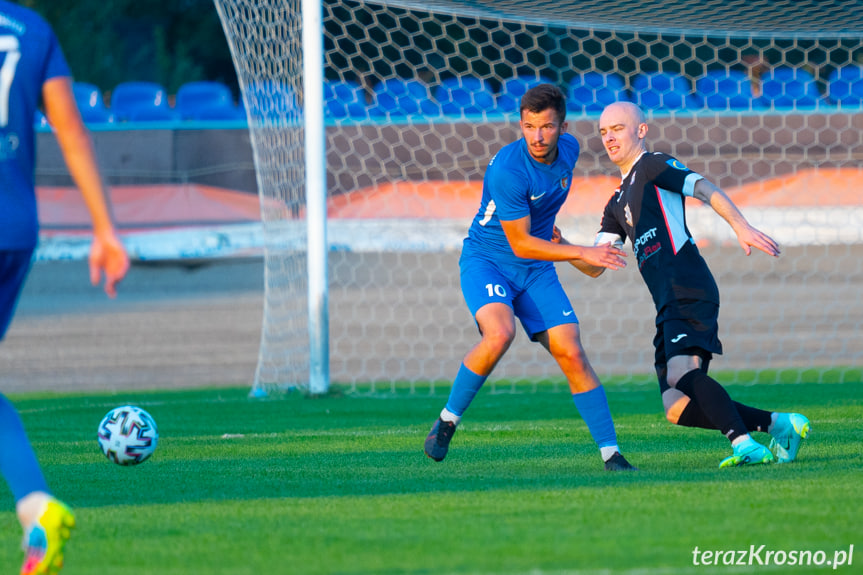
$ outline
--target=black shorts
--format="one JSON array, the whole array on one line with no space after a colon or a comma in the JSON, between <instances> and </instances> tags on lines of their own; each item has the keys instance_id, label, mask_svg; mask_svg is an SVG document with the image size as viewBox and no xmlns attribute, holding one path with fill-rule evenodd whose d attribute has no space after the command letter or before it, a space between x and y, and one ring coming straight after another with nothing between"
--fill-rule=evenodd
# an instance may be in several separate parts
<instances>
[{"instance_id":1,"label":"black shorts","mask_svg":"<svg viewBox=\"0 0 863 575\"><path fill-rule=\"evenodd\" d=\"M673 318L667 319L658 324L654 340L655 354L655 365L664 366L669 358L680 355L696 355L708 362L714 354L722 354L722 344L718 337L718 321L719 305L711 302L695 300L679 302Z\"/></svg>"}]
</instances>

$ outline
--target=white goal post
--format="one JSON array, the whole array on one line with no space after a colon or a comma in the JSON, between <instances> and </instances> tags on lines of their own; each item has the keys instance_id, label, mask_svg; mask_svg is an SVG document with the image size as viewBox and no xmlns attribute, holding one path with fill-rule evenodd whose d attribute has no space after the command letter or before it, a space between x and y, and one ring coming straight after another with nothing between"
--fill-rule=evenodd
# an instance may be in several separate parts
<instances>
[{"instance_id":1,"label":"white goal post","mask_svg":"<svg viewBox=\"0 0 863 575\"><path fill-rule=\"evenodd\" d=\"M613 0L571 3L507 0L494 2L306 0L215 0L237 69L254 152L265 242L266 291L260 355L253 391L264 393L295 386L320 394L331 382L354 391L431 391L448 384L477 334L459 291L457 263L460 243L476 208L485 165L501 146L519 137L517 103L524 86L542 80L558 84L569 95L569 130L582 144L571 195L557 222L571 242L591 243L603 204L616 186L616 171L604 154L595 123L605 98L636 100L648 113L651 149L669 152L725 189L753 224L775 237L784 248L781 258L742 254L726 224L708 208L690 205L688 223L717 278L723 299L719 330L726 351L712 366L733 381L821 381L861 377L863 306L863 207L857 191L863 183L863 16L838 1L784 0L645 2ZM653 312L649 294L632 266L592 281L564 265L557 268L581 321L585 348L600 376L653 382ZM527 381L536 386L562 384L552 358L521 335L489 381L497 389Z\"/></svg>"}]
</instances>

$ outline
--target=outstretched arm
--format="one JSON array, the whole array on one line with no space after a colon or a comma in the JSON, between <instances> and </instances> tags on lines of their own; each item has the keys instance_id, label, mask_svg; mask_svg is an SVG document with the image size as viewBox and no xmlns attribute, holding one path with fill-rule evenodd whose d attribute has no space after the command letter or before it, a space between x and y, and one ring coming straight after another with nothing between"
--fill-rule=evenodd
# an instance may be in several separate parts
<instances>
[{"instance_id":1,"label":"outstretched arm","mask_svg":"<svg viewBox=\"0 0 863 575\"><path fill-rule=\"evenodd\" d=\"M72 90L71 80L66 76L49 79L43 86L43 98L47 117L55 132L63 156L73 180L81 192L91 217L93 226L93 239L89 259L91 282L95 285L99 284L103 271L105 276L105 291L109 297L115 297L117 284L122 280L129 268L129 260L125 249L116 234L107 202L107 194L100 175L89 133L82 122Z\"/></svg>"},{"instance_id":2,"label":"outstretched arm","mask_svg":"<svg viewBox=\"0 0 863 575\"><path fill-rule=\"evenodd\" d=\"M707 203L731 226L737 236L738 241L746 254L750 255L752 246L776 258L780 253L778 243L773 239L749 224L738 208L722 190L707 180L702 178L695 183L693 196Z\"/></svg>"},{"instance_id":3,"label":"outstretched arm","mask_svg":"<svg viewBox=\"0 0 863 575\"><path fill-rule=\"evenodd\" d=\"M590 247L557 243L530 235L530 216L526 216L517 220L505 221L501 220L502 228L515 255L521 258L548 261L563 261L580 260L589 265L616 270L625 267L626 263L622 258L624 252L609 245Z\"/></svg>"},{"instance_id":4,"label":"outstretched arm","mask_svg":"<svg viewBox=\"0 0 863 575\"><path fill-rule=\"evenodd\" d=\"M568 260L571 265L583 273L593 278L600 276L605 271L606 267L591 264L581 259ZM563 235L556 225L553 232L552 242L567 245L572 245ZM621 243L606 242L597 245L601 247L609 246L619 251L621 255L625 255Z\"/></svg>"}]
</instances>

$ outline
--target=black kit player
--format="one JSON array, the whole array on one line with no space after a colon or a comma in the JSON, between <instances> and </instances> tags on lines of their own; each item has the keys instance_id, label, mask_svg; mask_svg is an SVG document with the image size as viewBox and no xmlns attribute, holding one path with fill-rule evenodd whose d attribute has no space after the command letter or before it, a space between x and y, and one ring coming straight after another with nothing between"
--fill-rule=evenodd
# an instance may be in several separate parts
<instances>
[{"instance_id":1,"label":"black kit player","mask_svg":"<svg viewBox=\"0 0 863 575\"><path fill-rule=\"evenodd\" d=\"M666 417L672 423L684 426L719 430L731 441L733 454L722 460L719 467L793 461L810 428L809 420L801 414L765 411L733 401L725 389L707 373L713 354L722 354L722 345L718 337L719 290L686 225L684 197L694 197L706 203L730 225L747 256L755 248L777 258L781 250L775 241L749 224L739 210L723 191L699 174L690 170L675 158L666 154L648 152L644 143L648 129L642 109L629 102L617 102L606 107L600 117L599 130L607 155L619 167L622 177L621 184L606 205L596 243L621 246L629 238L639 270L652 296L656 309L655 366ZM752 439L750 431L768 432L772 437L769 449Z\"/></svg>"}]
</instances>

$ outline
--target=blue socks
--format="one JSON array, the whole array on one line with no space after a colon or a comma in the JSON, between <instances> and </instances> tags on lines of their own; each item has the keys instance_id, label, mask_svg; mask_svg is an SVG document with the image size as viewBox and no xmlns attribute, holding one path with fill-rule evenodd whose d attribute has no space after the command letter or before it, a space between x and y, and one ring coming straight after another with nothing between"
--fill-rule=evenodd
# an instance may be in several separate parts
<instances>
[{"instance_id":1,"label":"blue socks","mask_svg":"<svg viewBox=\"0 0 863 575\"><path fill-rule=\"evenodd\" d=\"M47 485L35 455L27 437L18 413L6 397L0 394L0 473L9 485L16 502L32 492L39 491L48 492Z\"/></svg>"},{"instance_id":2,"label":"blue socks","mask_svg":"<svg viewBox=\"0 0 863 575\"><path fill-rule=\"evenodd\" d=\"M617 451L617 441L615 429L604 389L601 385L589 391L573 394L573 398L576 408L587 425L589 431L606 459L605 454L613 449Z\"/></svg>"},{"instance_id":3,"label":"blue socks","mask_svg":"<svg viewBox=\"0 0 863 575\"><path fill-rule=\"evenodd\" d=\"M462 363L457 374L447 403L445 409L455 416L460 417L468 407L486 380L488 376L481 376L473 372Z\"/></svg>"},{"instance_id":4,"label":"blue socks","mask_svg":"<svg viewBox=\"0 0 863 575\"><path fill-rule=\"evenodd\" d=\"M617 439L613 421L604 388L600 385L592 390L572 395L576 407L600 450L603 460L606 460L619 450L617 444ZM488 376L481 376L473 372L462 363L456 377L447 403L442 413L442 418L448 421L453 421L458 424L462 415L467 409L486 380Z\"/></svg>"}]
</instances>

